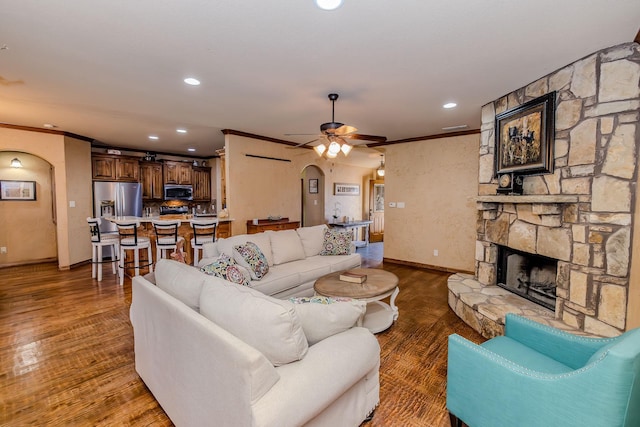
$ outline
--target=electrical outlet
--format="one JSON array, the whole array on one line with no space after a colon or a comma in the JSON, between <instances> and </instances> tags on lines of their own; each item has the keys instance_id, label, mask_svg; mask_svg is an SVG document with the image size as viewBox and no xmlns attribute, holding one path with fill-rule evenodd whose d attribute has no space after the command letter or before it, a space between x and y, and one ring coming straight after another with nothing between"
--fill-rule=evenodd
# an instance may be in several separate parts
<instances>
[{"instance_id":1,"label":"electrical outlet","mask_svg":"<svg viewBox=\"0 0 640 427\"><path fill-rule=\"evenodd\" d=\"M437 257L438 255L439 257L439 251L438 249L434 249L433 251L433 255Z\"/></svg>"},{"instance_id":2,"label":"electrical outlet","mask_svg":"<svg viewBox=\"0 0 640 427\"><path fill-rule=\"evenodd\" d=\"M389 207L391 208L395 208L396 206L396 202L389 202Z\"/></svg>"},{"instance_id":3,"label":"electrical outlet","mask_svg":"<svg viewBox=\"0 0 640 427\"><path fill-rule=\"evenodd\" d=\"M7 252L7 247L0 247L0 254L6 254Z\"/></svg>"}]
</instances>

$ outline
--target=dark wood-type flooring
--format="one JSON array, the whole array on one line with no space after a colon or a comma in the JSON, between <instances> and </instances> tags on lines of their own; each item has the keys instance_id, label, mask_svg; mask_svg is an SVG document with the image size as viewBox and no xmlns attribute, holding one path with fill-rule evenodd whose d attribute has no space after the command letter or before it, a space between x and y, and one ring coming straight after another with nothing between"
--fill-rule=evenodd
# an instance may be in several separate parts
<instances>
[{"instance_id":1,"label":"dark wood-type flooring","mask_svg":"<svg viewBox=\"0 0 640 427\"><path fill-rule=\"evenodd\" d=\"M128 278L121 288L109 269L105 269L104 280L99 283L91 278L90 265L60 272L54 263L0 269L0 426L46 425L51 426L111 426L115 425L168 426L172 424L135 372L132 330L128 315L131 298L131 282ZM377 336L381 346L380 404L372 421L365 423L366 427L391 426L449 426L445 405L447 336L456 332L478 343L484 340L465 324L447 307L446 273L416 269L394 264L382 264L382 243L358 250L363 256L363 266L382 267L398 275L400 290L396 303L399 308L399 319L391 328Z\"/></svg>"}]
</instances>

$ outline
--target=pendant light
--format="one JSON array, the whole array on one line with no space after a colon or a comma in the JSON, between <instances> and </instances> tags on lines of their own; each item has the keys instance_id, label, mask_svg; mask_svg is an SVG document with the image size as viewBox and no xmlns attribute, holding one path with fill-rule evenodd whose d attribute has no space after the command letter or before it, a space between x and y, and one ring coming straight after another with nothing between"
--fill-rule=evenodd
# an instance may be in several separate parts
<instances>
[{"instance_id":1,"label":"pendant light","mask_svg":"<svg viewBox=\"0 0 640 427\"><path fill-rule=\"evenodd\" d=\"M22 168L23 166L21 162L18 158L13 158L11 161L10 166L14 168Z\"/></svg>"},{"instance_id":2,"label":"pendant light","mask_svg":"<svg viewBox=\"0 0 640 427\"><path fill-rule=\"evenodd\" d=\"M382 154L381 153L381 158L380 165L377 170L377 175L384 178L385 172L384 155Z\"/></svg>"}]
</instances>

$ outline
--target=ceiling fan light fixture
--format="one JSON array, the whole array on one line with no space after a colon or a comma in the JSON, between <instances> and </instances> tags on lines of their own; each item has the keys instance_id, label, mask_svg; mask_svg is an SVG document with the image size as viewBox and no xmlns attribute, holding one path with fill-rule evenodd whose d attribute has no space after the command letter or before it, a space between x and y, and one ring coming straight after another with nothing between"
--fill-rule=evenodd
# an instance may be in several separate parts
<instances>
[{"instance_id":1,"label":"ceiling fan light fixture","mask_svg":"<svg viewBox=\"0 0 640 427\"><path fill-rule=\"evenodd\" d=\"M326 157L330 159L336 158L337 157L337 153L335 154L333 154L329 151L326 152Z\"/></svg>"},{"instance_id":2,"label":"ceiling fan light fixture","mask_svg":"<svg viewBox=\"0 0 640 427\"><path fill-rule=\"evenodd\" d=\"M328 149L327 154L331 154L335 156L341 151L341 147L339 143L335 141L332 141L329 146Z\"/></svg>"},{"instance_id":3,"label":"ceiling fan light fixture","mask_svg":"<svg viewBox=\"0 0 640 427\"><path fill-rule=\"evenodd\" d=\"M343 143L341 147L341 150L346 157L349 154L353 147L350 145L346 143Z\"/></svg>"},{"instance_id":4,"label":"ceiling fan light fixture","mask_svg":"<svg viewBox=\"0 0 640 427\"><path fill-rule=\"evenodd\" d=\"M324 144L320 144L318 145L313 147L314 151L320 156L326 151L326 147Z\"/></svg>"},{"instance_id":5,"label":"ceiling fan light fixture","mask_svg":"<svg viewBox=\"0 0 640 427\"><path fill-rule=\"evenodd\" d=\"M326 10L334 10L341 6L343 0L315 0L316 5L321 9Z\"/></svg>"}]
</instances>

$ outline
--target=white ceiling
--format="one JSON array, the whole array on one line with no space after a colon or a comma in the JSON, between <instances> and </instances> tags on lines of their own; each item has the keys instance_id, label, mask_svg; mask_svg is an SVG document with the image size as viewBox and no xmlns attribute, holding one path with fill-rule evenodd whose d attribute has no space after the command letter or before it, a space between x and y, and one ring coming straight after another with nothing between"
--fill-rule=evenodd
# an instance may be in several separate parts
<instances>
[{"instance_id":1,"label":"white ceiling","mask_svg":"<svg viewBox=\"0 0 640 427\"><path fill-rule=\"evenodd\" d=\"M357 127L362 134L387 136L388 141L442 133L444 127L467 124L469 130L480 128L480 106L602 48L633 41L640 27L640 0L481 0L345 0L342 8L329 12L318 9L312 0L280 1L234 0L8 0L0 10L0 122L40 128L46 123L56 124L58 130L79 134L108 145L188 155L187 148L196 148L195 156L210 156L224 144L221 129L232 129L295 142L308 141L310 136L284 136L289 133L317 133L321 124L331 120L330 91L341 94L336 106L336 120ZM201 80L199 88L185 85L182 80L190 75ZM456 101L458 108L445 111L443 103ZM178 126L188 129L187 135L176 134ZM156 142L147 139L151 134L160 136Z\"/></svg>"}]
</instances>

